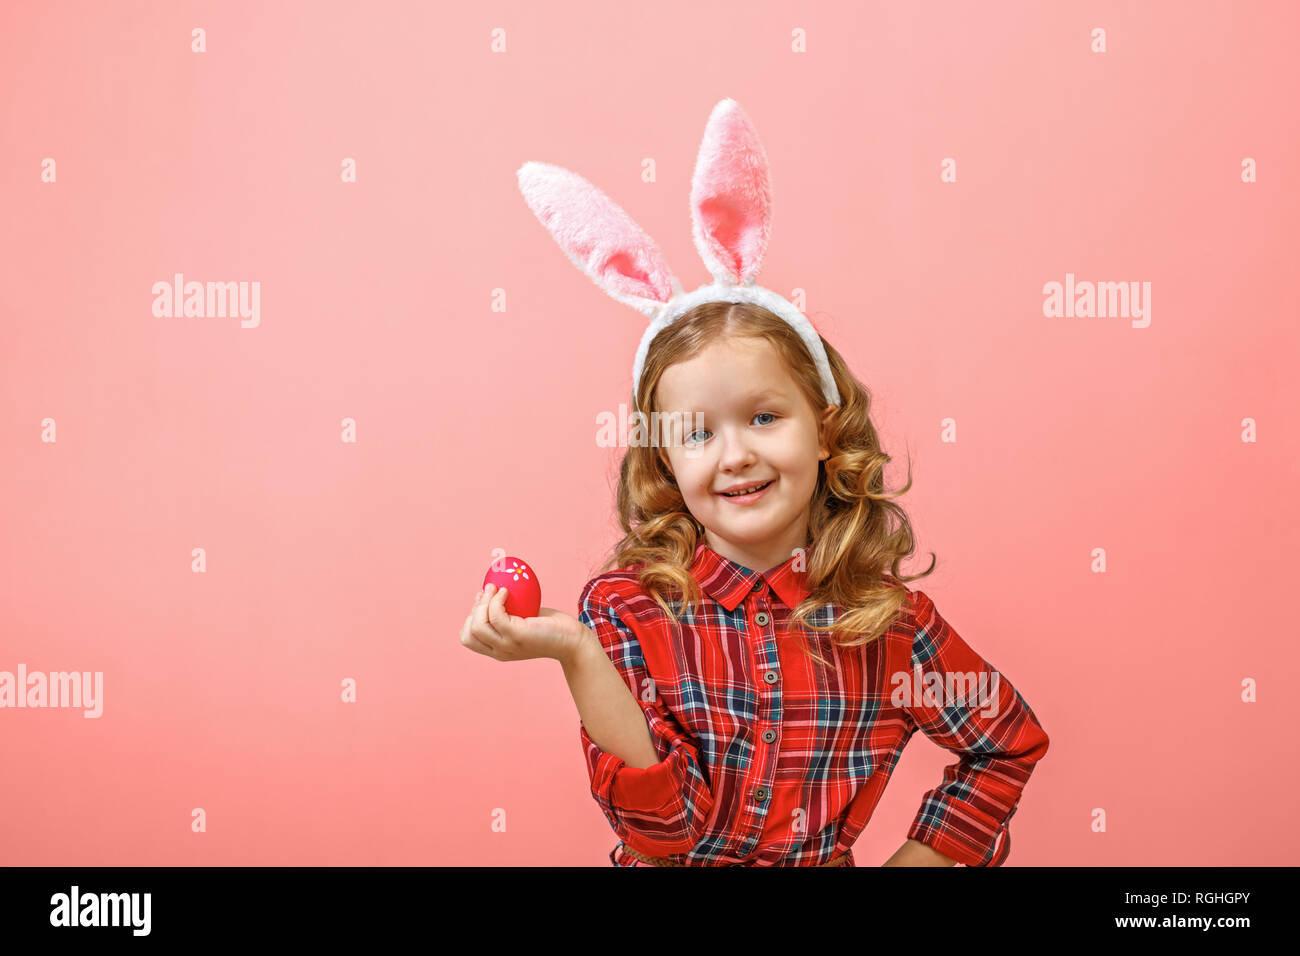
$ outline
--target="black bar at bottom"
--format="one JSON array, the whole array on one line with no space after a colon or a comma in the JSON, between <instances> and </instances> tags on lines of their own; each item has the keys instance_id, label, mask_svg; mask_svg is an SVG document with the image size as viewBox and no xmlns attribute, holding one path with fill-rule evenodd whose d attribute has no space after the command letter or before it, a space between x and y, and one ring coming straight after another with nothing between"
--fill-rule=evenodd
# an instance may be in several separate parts
<instances>
[{"instance_id":1,"label":"black bar at bottom","mask_svg":"<svg viewBox=\"0 0 1300 956\"><path fill-rule=\"evenodd\" d=\"M1286 931L1289 922L1282 916L1295 868L995 868L776 868L760 877L744 868L662 868L658 877L645 868L484 868L185 867L167 868L0 867L0 928L7 947L18 940L135 943L151 939L203 943L318 939L324 943L417 939L431 944L464 936L491 946L517 933L535 945L541 937L590 942L593 920L635 933L645 946L674 947L674 940L732 922L741 942L780 924L794 934L838 930L875 941L882 931L917 945L955 943L1129 937L1140 942L1207 940L1224 947L1245 943L1261 930Z\"/></svg>"}]
</instances>

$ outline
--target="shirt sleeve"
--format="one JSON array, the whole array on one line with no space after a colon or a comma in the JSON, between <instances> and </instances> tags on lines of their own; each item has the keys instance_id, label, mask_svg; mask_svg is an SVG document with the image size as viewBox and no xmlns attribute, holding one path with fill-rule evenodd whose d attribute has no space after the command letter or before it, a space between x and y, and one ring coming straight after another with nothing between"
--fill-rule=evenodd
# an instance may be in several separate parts
<instances>
[{"instance_id":1,"label":"shirt sleeve","mask_svg":"<svg viewBox=\"0 0 1300 956\"><path fill-rule=\"evenodd\" d=\"M941 785L925 794L908 836L967 866L1000 866L1010 852L1009 822L1036 763L1046 754L1050 741L1030 707L1008 680L979 656L940 615L928 596L915 592L917 623L903 708L917 727L938 744L961 756L958 762L945 768ZM937 673L943 686L927 684L926 676ZM954 683L960 674L966 684ZM932 686L937 696L925 692Z\"/></svg>"},{"instance_id":2,"label":"shirt sleeve","mask_svg":"<svg viewBox=\"0 0 1300 956\"><path fill-rule=\"evenodd\" d=\"M640 643L631 629L621 619L603 590L590 581L579 599L580 620L597 634L606 654L622 676L645 715L651 738L660 762L645 768L628 767L624 760L599 748L580 721L580 736L591 783L591 791L618 837L646 855L684 853L693 848L702 836L714 804L697 741L686 732L668 710L647 671Z\"/></svg>"}]
</instances>

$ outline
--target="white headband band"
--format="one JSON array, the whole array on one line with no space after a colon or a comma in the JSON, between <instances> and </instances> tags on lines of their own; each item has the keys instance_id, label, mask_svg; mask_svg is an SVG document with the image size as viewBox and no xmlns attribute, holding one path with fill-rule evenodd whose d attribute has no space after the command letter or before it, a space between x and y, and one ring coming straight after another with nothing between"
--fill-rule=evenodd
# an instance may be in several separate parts
<instances>
[{"instance_id":1,"label":"white headband band","mask_svg":"<svg viewBox=\"0 0 1300 956\"><path fill-rule=\"evenodd\" d=\"M712 301L756 303L782 318L800 335L817 368L828 405L842 404L820 337L805 316L782 296L755 283L770 236L771 207L767 157L751 121L733 99L723 99L714 107L705 130L692 179L691 210L694 243L715 281L686 294L655 242L603 192L576 173L547 163L527 162L517 172L519 187L527 203L570 260L611 297L638 310L651 320L639 344L633 369L633 395L637 392L649 346L658 333L695 306Z\"/></svg>"}]
</instances>

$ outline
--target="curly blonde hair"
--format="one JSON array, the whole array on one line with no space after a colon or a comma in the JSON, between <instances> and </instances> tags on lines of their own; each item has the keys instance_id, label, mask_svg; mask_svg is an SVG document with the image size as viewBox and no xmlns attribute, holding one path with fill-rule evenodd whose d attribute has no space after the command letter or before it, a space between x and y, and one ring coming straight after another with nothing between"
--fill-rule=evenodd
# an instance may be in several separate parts
<instances>
[{"instance_id":1,"label":"curly blonde hair","mask_svg":"<svg viewBox=\"0 0 1300 956\"><path fill-rule=\"evenodd\" d=\"M883 469L892 459L882 449L870 416L870 394L854 377L837 351L822 340L842 401L826 422L823 440L831 455L821 464L810 508L809 533L811 548L805 558L810 594L791 614L790 625L829 634L840 647L867 645L885 633L897 618L909 595L903 584L931 574L935 567L934 554L929 568L917 575L901 576L899 564L916 550L912 527L903 509L892 500L911 488L910 456L907 484L895 493L885 493ZM694 612L704 597L688 569L705 529L688 510L657 442L631 442L620 464L616 498L619 523L625 534L602 569L639 568L639 583L673 621L680 621L667 600L683 598ZM695 307L657 335L649 348L632 408L654 412L658 384L666 368L692 357L717 340L731 336L767 339L784 360L795 382L815 413L827 406L819 374L802 340L789 324L763 307L746 303L711 302ZM808 617L830 602L847 609L831 627L814 624ZM827 661L805 648L806 652L826 665Z\"/></svg>"}]
</instances>

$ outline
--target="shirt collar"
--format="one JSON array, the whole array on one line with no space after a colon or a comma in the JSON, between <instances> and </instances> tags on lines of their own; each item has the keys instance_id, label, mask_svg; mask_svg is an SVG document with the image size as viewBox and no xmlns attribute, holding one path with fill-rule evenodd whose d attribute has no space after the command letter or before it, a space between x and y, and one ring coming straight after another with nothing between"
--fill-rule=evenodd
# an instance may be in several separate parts
<instances>
[{"instance_id":1,"label":"shirt collar","mask_svg":"<svg viewBox=\"0 0 1300 956\"><path fill-rule=\"evenodd\" d=\"M722 556L701 541L697 545L691 568L691 573L703 591L729 611L733 611L755 587L765 581L787 607L793 609L810 594L806 570L795 570L795 564L800 555L796 554L784 563L766 572L757 572Z\"/></svg>"}]
</instances>

